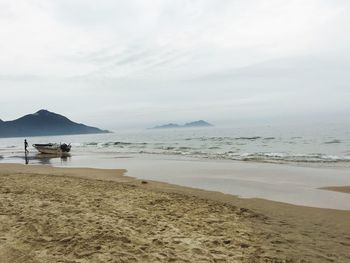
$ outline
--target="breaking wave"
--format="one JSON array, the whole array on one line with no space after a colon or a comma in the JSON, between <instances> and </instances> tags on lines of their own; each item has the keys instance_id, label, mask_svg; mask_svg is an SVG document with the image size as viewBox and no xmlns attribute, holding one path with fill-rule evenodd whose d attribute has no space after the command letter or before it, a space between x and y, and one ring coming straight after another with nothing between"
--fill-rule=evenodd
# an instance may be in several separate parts
<instances>
[{"instance_id":1,"label":"breaking wave","mask_svg":"<svg viewBox=\"0 0 350 263\"><path fill-rule=\"evenodd\" d=\"M201 137L188 137L166 141L141 141L137 142L129 141L116 141L98 142L94 141L73 145L73 146L81 149L87 147L89 150L101 152L133 154L149 154L168 155L187 156L197 158L232 160L242 161L285 163L327 163L350 162L350 156L343 151L341 154L313 153L308 153L311 150L320 148L313 141L309 141L302 137L290 137L283 139L271 136L243 136L239 137L219 136L203 136ZM319 146L328 144L333 145L341 144L343 142L337 139L326 141L319 141ZM305 143L309 143L315 146L304 149L302 148ZM282 149L288 149L288 151L278 151ZM306 153L301 153L303 149Z\"/></svg>"},{"instance_id":2,"label":"breaking wave","mask_svg":"<svg viewBox=\"0 0 350 263\"><path fill-rule=\"evenodd\" d=\"M341 141L337 139L335 139L333 140L324 142L324 144L334 144L341 143Z\"/></svg>"},{"instance_id":3,"label":"breaking wave","mask_svg":"<svg viewBox=\"0 0 350 263\"><path fill-rule=\"evenodd\" d=\"M268 161L275 162L292 162L301 163L299 162L308 163L327 163L346 162L350 162L350 157L342 156L328 155L319 153L303 154L278 153L273 153L266 152L262 153L252 153L236 154L231 157L235 160L250 161L259 161L270 162Z\"/></svg>"}]
</instances>

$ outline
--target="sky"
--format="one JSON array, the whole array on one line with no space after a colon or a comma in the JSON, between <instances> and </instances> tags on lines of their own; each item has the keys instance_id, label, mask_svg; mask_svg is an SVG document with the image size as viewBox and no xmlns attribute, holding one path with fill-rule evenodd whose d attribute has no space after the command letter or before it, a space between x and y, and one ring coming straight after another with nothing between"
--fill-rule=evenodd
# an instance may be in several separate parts
<instances>
[{"instance_id":1,"label":"sky","mask_svg":"<svg viewBox=\"0 0 350 263\"><path fill-rule=\"evenodd\" d=\"M170 122L182 123L202 119L218 125L233 125L245 123L267 123L297 121L348 120L350 110L350 1L345 0L135 0L0 0L0 119L11 120L43 108L62 114L76 121L113 130L125 128L147 127Z\"/></svg>"}]
</instances>

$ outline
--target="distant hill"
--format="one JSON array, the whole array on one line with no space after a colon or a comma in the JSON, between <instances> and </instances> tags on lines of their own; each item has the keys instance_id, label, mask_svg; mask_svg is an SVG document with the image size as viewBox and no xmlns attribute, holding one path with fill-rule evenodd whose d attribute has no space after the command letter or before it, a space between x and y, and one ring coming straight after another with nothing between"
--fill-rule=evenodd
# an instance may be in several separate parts
<instances>
[{"instance_id":1,"label":"distant hill","mask_svg":"<svg viewBox=\"0 0 350 263\"><path fill-rule=\"evenodd\" d=\"M185 124L184 127L213 127L213 125L203 120L198 120L200 121L196 121L188 123Z\"/></svg>"},{"instance_id":2,"label":"distant hill","mask_svg":"<svg viewBox=\"0 0 350 263\"><path fill-rule=\"evenodd\" d=\"M163 129L180 128L185 128L202 127L211 127L215 126L203 120L198 120L200 121L196 121L184 124L185 125L182 125L171 123L163 125L156 126L151 129Z\"/></svg>"},{"instance_id":3,"label":"distant hill","mask_svg":"<svg viewBox=\"0 0 350 263\"><path fill-rule=\"evenodd\" d=\"M46 110L40 110L33 114L29 114L22 117L18 119L11 121L0 121L0 137L19 137L36 136L59 135L85 134L102 133L109 133L109 131L100 129L95 127L87 126L83 124L77 123L70 120L66 117Z\"/></svg>"},{"instance_id":4,"label":"distant hill","mask_svg":"<svg viewBox=\"0 0 350 263\"><path fill-rule=\"evenodd\" d=\"M163 129L176 128L180 128L181 126L177 124L171 123L167 124L158 126L156 126L152 129Z\"/></svg>"}]
</instances>

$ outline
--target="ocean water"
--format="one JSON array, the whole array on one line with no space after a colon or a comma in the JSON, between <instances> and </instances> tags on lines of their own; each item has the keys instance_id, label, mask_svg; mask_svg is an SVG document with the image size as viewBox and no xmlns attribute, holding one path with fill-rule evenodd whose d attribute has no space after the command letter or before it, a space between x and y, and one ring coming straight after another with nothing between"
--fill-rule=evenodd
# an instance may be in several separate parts
<instances>
[{"instance_id":1,"label":"ocean water","mask_svg":"<svg viewBox=\"0 0 350 263\"><path fill-rule=\"evenodd\" d=\"M107 134L78 135L42 137L28 137L29 144L53 142L72 143L72 156L86 154L99 155L106 154L114 156L137 155L156 155L160 158L168 156L183 159L189 158L219 160L229 160L251 162L260 162L314 165L331 165L350 167L350 125L340 124L320 124L316 125L306 125L266 126L254 127L186 129L116 131L115 133ZM23 155L23 138L1 138L0 143L0 162L9 162ZM30 148L31 156L36 152L34 148Z\"/></svg>"}]
</instances>

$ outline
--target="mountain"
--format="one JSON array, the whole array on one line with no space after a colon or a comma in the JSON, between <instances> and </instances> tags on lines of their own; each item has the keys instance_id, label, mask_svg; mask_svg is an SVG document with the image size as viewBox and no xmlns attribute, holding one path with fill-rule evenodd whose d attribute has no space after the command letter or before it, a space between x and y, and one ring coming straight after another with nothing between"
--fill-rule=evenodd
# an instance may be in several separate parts
<instances>
[{"instance_id":1,"label":"mountain","mask_svg":"<svg viewBox=\"0 0 350 263\"><path fill-rule=\"evenodd\" d=\"M180 128L181 126L177 124L171 123L167 124L158 126L156 126L152 129L163 129L176 128Z\"/></svg>"},{"instance_id":2,"label":"mountain","mask_svg":"<svg viewBox=\"0 0 350 263\"><path fill-rule=\"evenodd\" d=\"M162 129L179 128L185 128L202 127L211 127L215 126L203 120L198 120L200 121L195 121L182 125L171 123L163 125L156 126L151 129Z\"/></svg>"},{"instance_id":3,"label":"mountain","mask_svg":"<svg viewBox=\"0 0 350 263\"><path fill-rule=\"evenodd\" d=\"M188 123L185 124L184 127L213 127L213 125L203 120L198 120L200 121L196 121Z\"/></svg>"},{"instance_id":4,"label":"mountain","mask_svg":"<svg viewBox=\"0 0 350 263\"><path fill-rule=\"evenodd\" d=\"M0 121L0 137L17 137L36 136L59 135L85 134L102 133L108 133L109 131L100 129L95 127L87 126L83 124L77 123L70 120L66 117L46 110L40 110L33 114L29 114L22 117L18 119L11 121Z\"/></svg>"}]
</instances>

